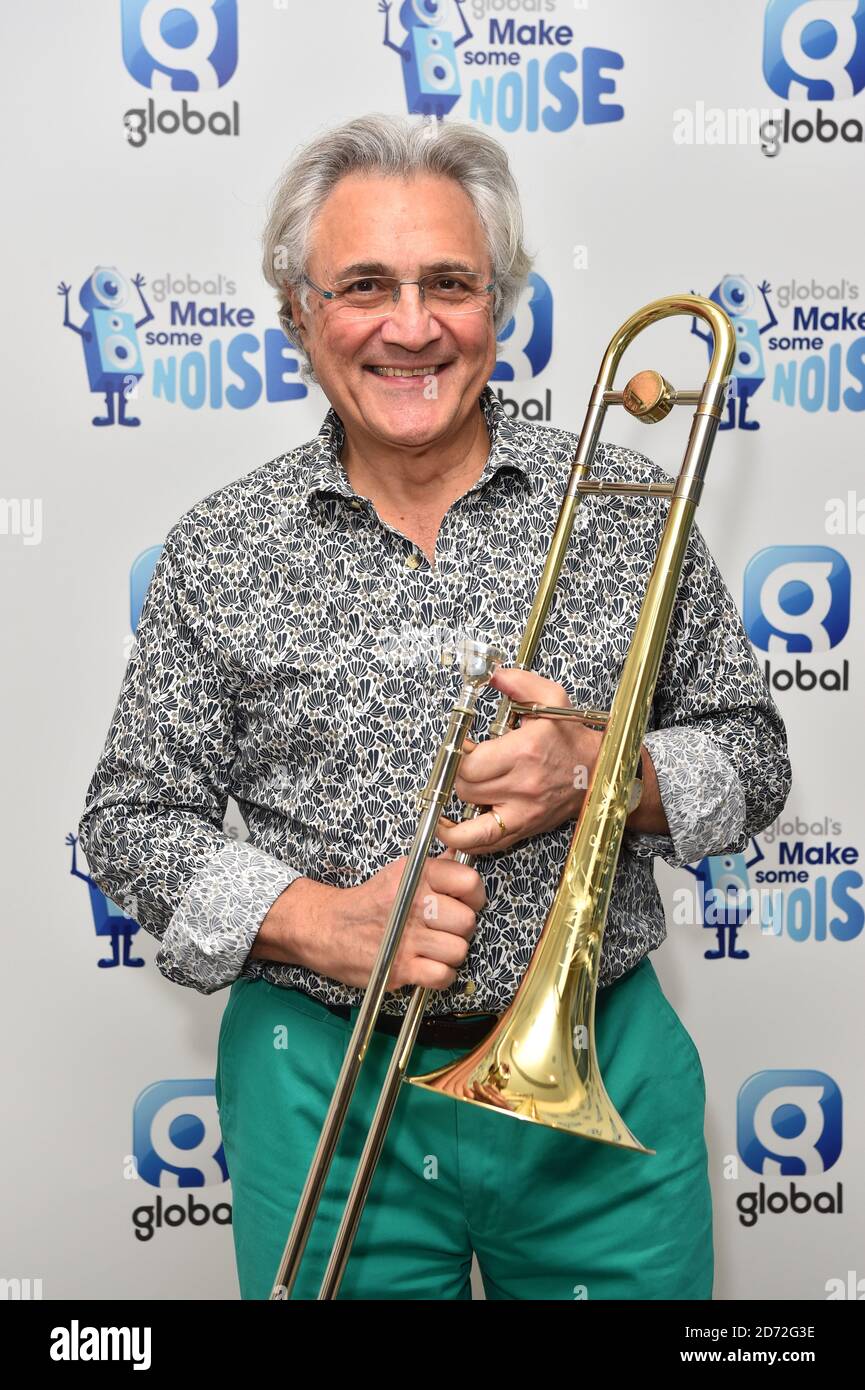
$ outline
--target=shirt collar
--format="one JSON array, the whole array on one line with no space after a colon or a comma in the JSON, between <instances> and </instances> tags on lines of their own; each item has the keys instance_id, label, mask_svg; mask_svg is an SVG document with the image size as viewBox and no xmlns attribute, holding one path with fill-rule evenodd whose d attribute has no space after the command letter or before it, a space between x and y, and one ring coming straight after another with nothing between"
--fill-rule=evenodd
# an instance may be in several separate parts
<instances>
[{"instance_id":1,"label":"shirt collar","mask_svg":"<svg viewBox=\"0 0 865 1390\"><path fill-rule=\"evenodd\" d=\"M308 504L313 497L329 494L335 494L352 500L359 496L351 486L339 456L346 436L343 424L334 408L330 406L317 436L305 449L306 472L301 495ZM515 439L515 428L498 397L487 384L477 401L484 413L490 438L490 450L480 477L469 491L474 492L483 487L502 469L511 469L528 478L531 466L523 448Z\"/></svg>"}]
</instances>

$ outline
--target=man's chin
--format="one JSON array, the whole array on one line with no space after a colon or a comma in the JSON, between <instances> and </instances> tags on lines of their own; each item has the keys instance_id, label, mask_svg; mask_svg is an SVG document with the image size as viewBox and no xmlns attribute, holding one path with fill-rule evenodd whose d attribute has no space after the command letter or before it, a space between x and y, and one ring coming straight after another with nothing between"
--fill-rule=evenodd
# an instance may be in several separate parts
<instances>
[{"instance_id":1,"label":"man's chin","mask_svg":"<svg viewBox=\"0 0 865 1390\"><path fill-rule=\"evenodd\" d=\"M392 442L404 441L418 443L438 436L452 423L459 397L448 390L432 395L429 381L425 387L379 387L378 383L363 390L359 403L365 426Z\"/></svg>"}]
</instances>

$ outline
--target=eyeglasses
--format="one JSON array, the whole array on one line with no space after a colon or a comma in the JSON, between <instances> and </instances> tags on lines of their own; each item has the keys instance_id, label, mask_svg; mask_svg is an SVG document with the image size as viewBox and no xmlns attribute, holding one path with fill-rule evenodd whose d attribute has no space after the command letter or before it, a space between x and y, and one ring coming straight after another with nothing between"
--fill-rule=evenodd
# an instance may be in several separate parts
<instances>
[{"instance_id":1,"label":"eyeglasses","mask_svg":"<svg viewBox=\"0 0 865 1390\"><path fill-rule=\"evenodd\" d=\"M420 301L436 316L459 316L481 311L486 307L488 294L495 288L495 281L484 284L480 273L463 271L445 272L429 273L415 281L402 281L395 277L374 275L336 281L333 291L321 288L304 275L303 281L325 299L334 303L335 311L342 317L350 319L378 318L389 316L399 300L402 284L414 284L418 286Z\"/></svg>"}]
</instances>

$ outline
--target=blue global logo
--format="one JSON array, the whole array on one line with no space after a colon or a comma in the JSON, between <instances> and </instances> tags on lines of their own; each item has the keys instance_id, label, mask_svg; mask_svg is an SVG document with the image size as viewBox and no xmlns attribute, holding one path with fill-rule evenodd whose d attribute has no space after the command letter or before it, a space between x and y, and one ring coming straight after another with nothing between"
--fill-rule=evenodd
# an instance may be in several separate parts
<instances>
[{"instance_id":1,"label":"blue global logo","mask_svg":"<svg viewBox=\"0 0 865 1390\"><path fill-rule=\"evenodd\" d=\"M822 1173L832 1167L840 1156L842 1144L842 1102L840 1089L831 1077L819 1070L765 1070L752 1075L742 1086L737 1101L737 1146L743 1162L754 1172L767 1175L790 1176Z\"/></svg>"},{"instance_id":2,"label":"blue global logo","mask_svg":"<svg viewBox=\"0 0 865 1390\"><path fill-rule=\"evenodd\" d=\"M142 86L160 91L193 91L215 89L226 85L236 69L238 54L237 0L185 0L184 4L171 0L121 0L122 49L125 66L132 77Z\"/></svg>"},{"instance_id":3,"label":"blue global logo","mask_svg":"<svg viewBox=\"0 0 865 1390\"><path fill-rule=\"evenodd\" d=\"M826 546L773 546L759 551L750 561L745 572L743 617L749 639L758 649L772 653L825 652L839 644L848 632L851 606L851 578L849 566L843 556Z\"/></svg>"},{"instance_id":4,"label":"blue global logo","mask_svg":"<svg viewBox=\"0 0 865 1390\"><path fill-rule=\"evenodd\" d=\"M214 1083L211 1079L173 1080L155 1082L140 1093L135 1102L133 1116L133 1152L138 1176L154 1187L188 1188L222 1184L229 1179L219 1125Z\"/></svg>"},{"instance_id":5,"label":"blue global logo","mask_svg":"<svg viewBox=\"0 0 865 1390\"><path fill-rule=\"evenodd\" d=\"M865 0L769 0L765 14L763 72L769 87L783 99L821 101L850 98L865 88Z\"/></svg>"},{"instance_id":6,"label":"blue global logo","mask_svg":"<svg viewBox=\"0 0 865 1390\"><path fill-rule=\"evenodd\" d=\"M553 300L549 284L535 272L531 272L512 316L498 336L498 353L496 365L490 379L494 381L511 381L534 377L540 374L549 363L552 351L553 317Z\"/></svg>"}]
</instances>

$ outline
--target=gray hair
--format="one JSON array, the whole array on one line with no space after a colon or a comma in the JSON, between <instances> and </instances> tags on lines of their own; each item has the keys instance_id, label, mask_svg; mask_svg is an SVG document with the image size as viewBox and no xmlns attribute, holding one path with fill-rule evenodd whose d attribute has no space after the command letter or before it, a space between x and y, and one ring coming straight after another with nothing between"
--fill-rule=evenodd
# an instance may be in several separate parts
<instances>
[{"instance_id":1,"label":"gray hair","mask_svg":"<svg viewBox=\"0 0 865 1390\"><path fill-rule=\"evenodd\" d=\"M264 277L277 293L280 324L301 357L301 378L308 382L317 382L310 357L291 318L290 293L295 291L304 310L309 308L309 289L302 280L308 263L312 225L339 179L357 171L409 178L420 173L452 177L470 198L486 237L495 281L493 319L497 335L510 319L534 261L523 244L523 219L518 191L503 147L493 138L469 123L424 123L381 113L371 113L323 132L300 150L285 169L272 196L262 240Z\"/></svg>"}]
</instances>

